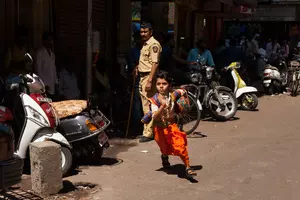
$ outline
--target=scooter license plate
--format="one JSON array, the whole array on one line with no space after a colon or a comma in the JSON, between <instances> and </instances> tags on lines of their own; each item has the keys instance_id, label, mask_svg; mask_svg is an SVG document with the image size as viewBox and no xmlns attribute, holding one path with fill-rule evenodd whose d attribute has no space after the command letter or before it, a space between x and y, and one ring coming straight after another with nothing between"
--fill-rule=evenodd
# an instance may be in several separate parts
<instances>
[{"instance_id":1,"label":"scooter license plate","mask_svg":"<svg viewBox=\"0 0 300 200\"><path fill-rule=\"evenodd\" d=\"M105 132L101 132L103 133L100 133L98 137L99 144L102 148L107 141L108 143L108 137Z\"/></svg>"}]
</instances>

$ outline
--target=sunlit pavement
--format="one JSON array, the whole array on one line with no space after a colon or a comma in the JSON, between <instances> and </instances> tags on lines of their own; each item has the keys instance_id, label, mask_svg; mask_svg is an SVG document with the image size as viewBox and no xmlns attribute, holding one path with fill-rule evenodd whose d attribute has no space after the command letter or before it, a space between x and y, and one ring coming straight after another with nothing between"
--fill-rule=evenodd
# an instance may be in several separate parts
<instances>
[{"instance_id":1,"label":"sunlit pavement","mask_svg":"<svg viewBox=\"0 0 300 200\"><path fill-rule=\"evenodd\" d=\"M173 165L172 169L166 172L161 169L160 152L155 142L135 145L134 143L121 145L115 143L104 157L119 157L124 162L115 162L102 166L94 166L84 167L79 174L68 178L73 182L90 182L99 184L101 188L97 193L90 195L95 199L126 200L182 200L186 199L193 200L231 200L235 199L246 200L270 199L275 200L296 200L300 199L299 183L300 179L300 161L299 157L300 147L300 97L293 98L287 95L260 98L257 112L238 111L236 120L225 122L201 121L198 131L208 136L203 138L189 138L189 150L191 163L198 171L198 175L194 181L184 179L184 168L179 158L173 156L170 160Z\"/></svg>"}]
</instances>

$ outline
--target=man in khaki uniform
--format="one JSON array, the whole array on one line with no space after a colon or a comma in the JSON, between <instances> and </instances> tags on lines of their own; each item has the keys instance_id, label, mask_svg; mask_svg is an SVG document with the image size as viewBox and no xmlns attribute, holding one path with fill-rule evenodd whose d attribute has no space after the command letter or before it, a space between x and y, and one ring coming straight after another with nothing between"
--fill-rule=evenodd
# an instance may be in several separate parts
<instances>
[{"instance_id":1,"label":"man in khaki uniform","mask_svg":"<svg viewBox=\"0 0 300 200\"><path fill-rule=\"evenodd\" d=\"M147 23L142 23L140 31L141 37L143 41L143 46L141 50L139 62L136 72L138 72L140 76L140 84L139 89L142 102L143 110L144 114L147 114L150 110L150 104L148 98L152 97L156 93L155 80L155 75L157 71L161 52L162 48L159 42L152 36L153 32L151 24ZM140 142L147 142L153 140L153 122L148 123L150 124L145 124L142 139L141 137Z\"/></svg>"}]
</instances>

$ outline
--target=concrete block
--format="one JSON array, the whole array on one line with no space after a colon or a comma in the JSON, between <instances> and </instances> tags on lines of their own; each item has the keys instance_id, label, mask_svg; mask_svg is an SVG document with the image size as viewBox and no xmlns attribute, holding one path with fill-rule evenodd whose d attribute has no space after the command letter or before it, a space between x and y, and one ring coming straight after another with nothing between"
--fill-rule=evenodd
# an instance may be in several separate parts
<instances>
[{"instance_id":1,"label":"concrete block","mask_svg":"<svg viewBox=\"0 0 300 200\"><path fill-rule=\"evenodd\" d=\"M30 153L31 171L31 175L32 189L34 193L43 197L54 194L57 194L63 187L63 182L61 164L61 152L60 145L56 143L49 141L43 142L36 142L30 144Z\"/></svg>"}]
</instances>

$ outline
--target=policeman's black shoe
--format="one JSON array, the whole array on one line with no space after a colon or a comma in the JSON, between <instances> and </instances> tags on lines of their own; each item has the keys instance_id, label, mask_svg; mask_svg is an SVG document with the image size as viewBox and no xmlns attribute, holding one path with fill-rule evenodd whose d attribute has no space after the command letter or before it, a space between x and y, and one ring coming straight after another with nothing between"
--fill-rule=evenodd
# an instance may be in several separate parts
<instances>
[{"instance_id":1,"label":"policeman's black shoe","mask_svg":"<svg viewBox=\"0 0 300 200\"><path fill-rule=\"evenodd\" d=\"M139 141L141 143L149 142L153 140L153 138L149 138L149 137L142 136Z\"/></svg>"}]
</instances>

